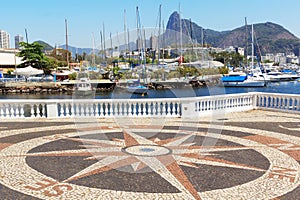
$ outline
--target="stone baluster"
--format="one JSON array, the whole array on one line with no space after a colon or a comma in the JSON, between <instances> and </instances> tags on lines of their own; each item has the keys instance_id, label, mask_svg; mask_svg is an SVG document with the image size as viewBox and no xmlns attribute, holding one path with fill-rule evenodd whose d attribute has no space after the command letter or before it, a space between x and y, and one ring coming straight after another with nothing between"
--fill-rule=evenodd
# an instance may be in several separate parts
<instances>
[{"instance_id":1,"label":"stone baluster","mask_svg":"<svg viewBox=\"0 0 300 200\"><path fill-rule=\"evenodd\" d=\"M202 112L203 110L203 101L201 99L199 102L199 107L198 112Z\"/></svg>"},{"instance_id":2,"label":"stone baluster","mask_svg":"<svg viewBox=\"0 0 300 200\"><path fill-rule=\"evenodd\" d=\"M274 108L274 97L272 96L270 96L270 108Z\"/></svg>"},{"instance_id":3,"label":"stone baluster","mask_svg":"<svg viewBox=\"0 0 300 200\"><path fill-rule=\"evenodd\" d=\"M154 106L154 115L156 116L160 115L159 110L159 106L160 106L158 102L154 102L153 104L154 104L153 108Z\"/></svg>"},{"instance_id":4,"label":"stone baluster","mask_svg":"<svg viewBox=\"0 0 300 200\"><path fill-rule=\"evenodd\" d=\"M99 117L100 113L99 115L99 103L96 103L95 101L94 108L94 115L95 117Z\"/></svg>"},{"instance_id":5,"label":"stone baluster","mask_svg":"<svg viewBox=\"0 0 300 200\"><path fill-rule=\"evenodd\" d=\"M2 106L0 103L0 118L4 118L4 108L5 108L3 104Z\"/></svg>"},{"instance_id":6,"label":"stone baluster","mask_svg":"<svg viewBox=\"0 0 300 200\"><path fill-rule=\"evenodd\" d=\"M20 117L23 118L25 117L25 113L24 108L25 105L24 104L20 104Z\"/></svg>"},{"instance_id":7,"label":"stone baluster","mask_svg":"<svg viewBox=\"0 0 300 200\"><path fill-rule=\"evenodd\" d=\"M70 103L65 103L65 116L67 117L71 117L70 113L71 107Z\"/></svg>"},{"instance_id":8,"label":"stone baluster","mask_svg":"<svg viewBox=\"0 0 300 200\"><path fill-rule=\"evenodd\" d=\"M71 109L71 115L74 117L78 116L77 115L77 103L73 102Z\"/></svg>"},{"instance_id":9,"label":"stone baluster","mask_svg":"<svg viewBox=\"0 0 300 200\"><path fill-rule=\"evenodd\" d=\"M155 102L151 102L149 105L149 111L151 115L152 116L156 116L156 103Z\"/></svg>"},{"instance_id":10,"label":"stone baluster","mask_svg":"<svg viewBox=\"0 0 300 200\"><path fill-rule=\"evenodd\" d=\"M13 115L14 118L19 118L20 117L19 110L19 105L17 104L13 104L13 112L14 110Z\"/></svg>"},{"instance_id":11,"label":"stone baluster","mask_svg":"<svg viewBox=\"0 0 300 200\"><path fill-rule=\"evenodd\" d=\"M140 107L139 103L135 102L134 104L135 114L136 116L140 116L141 110L141 105Z\"/></svg>"},{"instance_id":12,"label":"stone baluster","mask_svg":"<svg viewBox=\"0 0 300 200\"><path fill-rule=\"evenodd\" d=\"M125 116L126 114L125 110L126 112L126 103L122 102L121 104L120 102L120 114L121 116Z\"/></svg>"},{"instance_id":13,"label":"stone baluster","mask_svg":"<svg viewBox=\"0 0 300 200\"><path fill-rule=\"evenodd\" d=\"M143 103L143 114L144 116L148 116L149 114L149 110L148 112L149 106L148 108L148 103L144 102Z\"/></svg>"},{"instance_id":14,"label":"stone baluster","mask_svg":"<svg viewBox=\"0 0 300 200\"><path fill-rule=\"evenodd\" d=\"M296 101L294 97L292 97L290 98L291 106L291 110L295 110L296 105Z\"/></svg>"},{"instance_id":15,"label":"stone baluster","mask_svg":"<svg viewBox=\"0 0 300 200\"><path fill-rule=\"evenodd\" d=\"M11 103L9 106L9 114L10 118L14 117L14 111L13 106Z\"/></svg>"},{"instance_id":16,"label":"stone baluster","mask_svg":"<svg viewBox=\"0 0 300 200\"><path fill-rule=\"evenodd\" d=\"M108 106L108 103L104 102L103 105L103 113L105 117L109 116L111 114Z\"/></svg>"},{"instance_id":17,"label":"stone baluster","mask_svg":"<svg viewBox=\"0 0 300 200\"><path fill-rule=\"evenodd\" d=\"M42 115L41 116L42 118L46 118L46 108L45 110L46 104L41 104L41 111Z\"/></svg>"},{"instance_id":18,"label":"stone baluster","mask_svg":"<svg viewBox=\"0 0 300 200\"><path fill-rule=\"evenodd\" d=\"M30 104L30 117L31 117L35 118L36 116L35 109L35 105L34 104Z\"/></svg>"},{"instance_id":19,"label":"stone baluster","mask_svg":"<svg viewBox=\"0 0 300 200\"><path fill-rule=\"evenodd\" d=\"M79 102L78 105L78 116L80 117L84 115L84 107L83 103Z\"/></svg>"},{"instance_id":20,"label":"stone baluster","mask_svg":"<svg viewBox=\"0 0 300 200\"><path fill-rule=\"evenodd\" d=\"M99 117L102 117L104 115L103 110L103 103L99 103L98 105L97 103L97 107L99 110L98 109Z\"/></svg>"}]
</instances>

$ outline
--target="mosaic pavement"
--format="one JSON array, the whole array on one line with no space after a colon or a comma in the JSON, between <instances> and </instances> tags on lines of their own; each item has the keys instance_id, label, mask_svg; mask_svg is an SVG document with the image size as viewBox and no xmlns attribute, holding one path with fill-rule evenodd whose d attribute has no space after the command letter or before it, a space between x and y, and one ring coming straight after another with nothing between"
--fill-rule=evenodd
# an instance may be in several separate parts
<instances>
[{"instance_id":1,"label":"mosaic pavement","mask_svg":"<svg viewBox=\"0 0 300 200\"><path fill-rule=\"evenodd\" d=\"M1 120L0 125L0 199L127 199L297 199L300 195L300 123L300 115L265 111L251 111L249 112L228 114L219 119L204 118L184 120L177 118L154 121L150 119L100 119L77 121L73 119L67 120L37 120L19 121Z\"/></svg>"}]
</instances>

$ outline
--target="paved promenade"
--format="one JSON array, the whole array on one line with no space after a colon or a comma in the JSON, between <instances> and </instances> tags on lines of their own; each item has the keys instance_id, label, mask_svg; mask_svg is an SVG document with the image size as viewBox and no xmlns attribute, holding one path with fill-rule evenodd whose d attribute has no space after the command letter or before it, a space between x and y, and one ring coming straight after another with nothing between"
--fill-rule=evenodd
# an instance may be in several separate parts
<instances>
[{"instance_id":1,"label":"paved promenade","mask_svg":"<svg viewBox=\"0 0 300 200\"><path fill-rule=\"evenodd\" d=\"M185 119L178 118L134 119L130 118L92 119L73 119L59 120L55 119L21 120L1 120L0 125L0 200L22 199L26 200L37 199L100 199L177 199L299 199L300 193L300 115L288 113L255 110L241 113L233 113L219 116Z\"/></svg>"}]
</instances>

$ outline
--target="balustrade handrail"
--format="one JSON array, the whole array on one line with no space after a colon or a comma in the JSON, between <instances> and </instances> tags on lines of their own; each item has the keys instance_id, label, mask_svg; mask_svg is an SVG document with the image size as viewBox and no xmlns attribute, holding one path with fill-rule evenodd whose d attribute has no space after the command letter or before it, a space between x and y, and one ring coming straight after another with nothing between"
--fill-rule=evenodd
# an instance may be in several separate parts
<instances>
[{"instance_id":1,"label":"balustrade handrail","mask_svg":"<svg viewBox=\"0 0 300 200\"><path fill-rule=\"evenodd\" d=\"M263 109L284 110L300 112L300 95L294 94L271 93L255 92L251 92L249 93L231 94L200 97L168 98L127 99L10 99L9 101L5 99L0 99L0 118L18 118L33 117L37 118L44 117L71 117L75 115L83 116L102 117L125 116L141 117L166 116L180 117L192 113L200 114L216 111L226 111L231 112L248 110L257 108L258 109Z\"/></svg>"}]
</instances>

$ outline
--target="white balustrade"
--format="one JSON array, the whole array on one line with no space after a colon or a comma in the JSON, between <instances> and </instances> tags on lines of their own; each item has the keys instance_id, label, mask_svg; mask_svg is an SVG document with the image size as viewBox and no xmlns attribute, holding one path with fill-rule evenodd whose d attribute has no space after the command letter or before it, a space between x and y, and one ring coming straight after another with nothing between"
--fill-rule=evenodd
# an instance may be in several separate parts
<instances>
[{"instance_id":1,"label":"white balustrade","mask_svg":"<svg viewBox=\"0 0 300 200\"><path fill-rule=\"evenodd\" d=\"M213 96L186 98L130 99L70 99L40 100L0 100L0 118L59 118L78 117L82 118L87 117L160 117L189 117L200 116L214 113L225 112L237 112L255 109L266 109L292 111L300 112L300 95L264 93L258 93L253 93L233 94Z\"/></svg>"},{"instance_id":2,"label":"white balustrade","mask_svg":"<svg viewBox=\"0 0 300 200\"><path fill-rule=\"evenodd\" d=\"M257 103L257 107L262 108L260 109L276 110L295 111L300 111L300 95L287 94L269 93L256 93Z\"/></svg>"}]
</instances>

